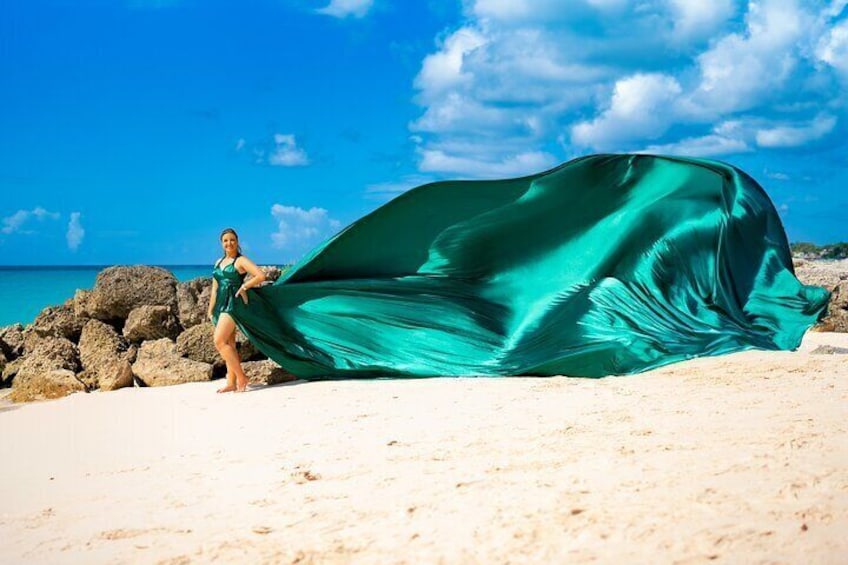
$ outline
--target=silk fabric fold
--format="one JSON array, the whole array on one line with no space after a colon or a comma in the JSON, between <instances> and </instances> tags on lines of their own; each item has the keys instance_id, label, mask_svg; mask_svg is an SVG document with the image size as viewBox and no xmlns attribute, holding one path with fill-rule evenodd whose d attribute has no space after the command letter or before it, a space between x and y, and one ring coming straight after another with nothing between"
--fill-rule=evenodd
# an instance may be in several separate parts
<instances>
[{"instance_id":1,"label":"silk fabric fold","mask_svg":"<svg viewBox=\"0 0 848 565\"><path fill-rule=\"evenodd\" d=\"M262 352L299 378L537 375L601 376L631 374L689 358L752 349L795 349L806 330L824 314L829 296L826 289L802 285L794 275L788 242L777 212L763 189L743 171L716 161L643 155L595 155L577 159L545 172L517 179L437 182L412 189L346 227L313 250L272 285L249 290L249 304L236 300L231 313L240 329Z\"/></svg>"}]
</instances>

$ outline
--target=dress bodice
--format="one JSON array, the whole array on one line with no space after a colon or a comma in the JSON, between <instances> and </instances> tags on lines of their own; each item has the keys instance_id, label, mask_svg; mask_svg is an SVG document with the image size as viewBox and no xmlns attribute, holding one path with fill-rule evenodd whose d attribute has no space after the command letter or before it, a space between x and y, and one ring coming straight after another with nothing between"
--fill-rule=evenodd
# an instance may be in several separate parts
<instances>
[{"instance_id":1,"label":"dress bodice","mask_svg":"<svg viewBox=\"0 0 848 565\"><path fill-rule=\"evenodd\" d=\"M218 285L215 300L215 304L213 314L213 321L216 325L218 316L221 312L232 313L236 301L235 294L243 282L247 273L239 273L233 261L222 267L218 264L214 267L212 276Z\"/></svg>"}]
</instances>

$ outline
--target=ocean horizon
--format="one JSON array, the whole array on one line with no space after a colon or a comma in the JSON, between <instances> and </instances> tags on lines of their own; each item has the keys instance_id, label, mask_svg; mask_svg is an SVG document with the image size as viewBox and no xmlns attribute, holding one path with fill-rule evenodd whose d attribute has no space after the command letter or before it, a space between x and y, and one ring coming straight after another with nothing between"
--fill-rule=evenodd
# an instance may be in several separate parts
<instances>
[{"instance_id":1,"label":"ocean horizon","mask_svg":"<svg viewBox=\"0 0 848 565\"><path fill-rule=\"evenodd\" d=\"M41 311L48 306L58 306L74 296L77 289L91 289L94 285L98 273L106 268L123 264L109 264L105 265L0 265L0 327L18 323L25 325L32 323ZM145 265L166 268L181 282L200 277L211 277L212 265L201 264L165 265ZM137 263L125 265L143 265Z\"/></svg>"}]
</instances>

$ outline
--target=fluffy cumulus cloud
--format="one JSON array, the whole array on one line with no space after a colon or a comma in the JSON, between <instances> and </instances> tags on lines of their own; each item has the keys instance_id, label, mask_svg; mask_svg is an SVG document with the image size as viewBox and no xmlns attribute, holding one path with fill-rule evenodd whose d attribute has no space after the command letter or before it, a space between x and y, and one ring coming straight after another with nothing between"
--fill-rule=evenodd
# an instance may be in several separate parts
<instances>
[{"instance_id":1,"label":"fluffy cumulus cloud","mask_svg":"<svg viewBox=\"0 0 848 565\"><path fill-rule=\"evenodd\" d=\"M32 223L32 221L57 220L61 215L57 212L50 212L39 205L31 210L19 210L12 214L3 218L0 230L3 234L22 233L34 233L32 229L27 229L27 225Z\"/></svg>"},{"instance_id":2,"label":"fluffy cumulus cloud","mask_svg":"<svg viewBox=\"0 0 848 565\"><path fill-rule=\"evenodd\" d=\"M72 251L76 251L82 242L85 232L80 221L81 213L77 212L72 212L70 215L70 219L67 228L66 237L68 248Z\"/></svg>"},{"instance_id":3,"label":"fluffy cumulus cloud","mask_svg":"<svg viewBox=\"0 0 848 565\"><path fill-rule=\"evenodd\" d=\"M341 227L341 222L330 217L327 209L316 207L305 209L295 206L274 204L271 209L271 213L277 225L277 231L271 235L272 243L274 247L286 250L291 253L293 258L337 232Z\"/></svg>"},{"instance_id":4,"label":"fluffy cumulus cloud","mask_svg":"<svg viewBox=\"0 0 848 565\"><path fill-rule=\"evenodd\" d=\"M373 0L333 0L326 6L317 10L315 12L338 18L343 18L350 17L361 18L365 16L373 6Z\"/></svg>"},{"instance_id":5,"label":"fluffy cumulus cloud","mask_svg":"<svg viewBox=\"0 0 848 565\"><path fill-rule=\"evenodd\" d=\"M420 171L433 175L493 177L534 172L571 157L593 151L645 151L717 157L806 147L824 142L837 142L845 136L848 71L848 11L846 0L713 0L704 3L685 0L573 0L464 0L464 23L438 37L433 51L423 59L414 83L415 99L422 111L408 125L415 136Z\"/></svg>"}]
</instances>

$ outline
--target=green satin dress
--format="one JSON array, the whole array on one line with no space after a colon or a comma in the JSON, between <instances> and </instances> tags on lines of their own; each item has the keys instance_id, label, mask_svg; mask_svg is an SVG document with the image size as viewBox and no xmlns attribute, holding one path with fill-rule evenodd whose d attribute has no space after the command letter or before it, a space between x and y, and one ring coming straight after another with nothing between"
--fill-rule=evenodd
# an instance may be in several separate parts
<instances>
[{"instance_id":1,"label":"green satin dress","mask_svg":"<svg viewBox=\"0 0 848 565\"><path fill-rule=\"evenodd\" d=\"M223 258L214 267L212 276L218 285L212 314L213 320L213 324L217 325L218 319L222 312L226 312L232 316L235 303L241 300L234 295L245 280L246 273L240 274L234 265L235 259L232 262L220 267Z\"/></svg>"},{"instance_id":2,"label":"green satin dress","mask_svg":"<svg viewBox=\"0 0 848 565\"><path fill-rule=\"evenodd\" d=\"M775 208L762 188L743 171L717 161L644 155L593 155L523 178L487 181L447 181L420 186L403 194L341 230L313 250L272 285L249 290L249 303L230 301L235 322L256 347L293 374L306 378L538 375L601 376L631 374L689 358L752 349L795 349L806 330L824 314L829 296L825 289L803 285L795 278L787 239Z\"/></svg>"}]
</instances>

